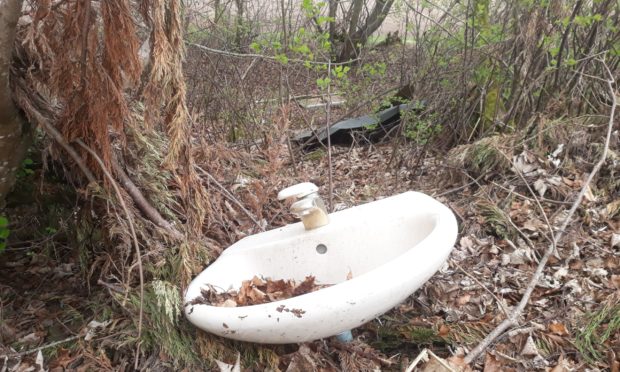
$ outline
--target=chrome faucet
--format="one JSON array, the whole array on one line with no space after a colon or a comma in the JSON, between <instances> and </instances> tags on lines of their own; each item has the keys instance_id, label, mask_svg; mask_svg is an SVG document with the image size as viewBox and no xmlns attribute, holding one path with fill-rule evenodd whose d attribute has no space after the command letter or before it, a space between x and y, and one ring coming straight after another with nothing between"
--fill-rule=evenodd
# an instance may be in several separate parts
<instances>
[{"instance_id":1,"label":"chrome faucet","mask_svg":"<svg viewBox=\"0 0 620 372\"><path fill-rule=\"evenodd\" d=\"M278 193L278 200L293 198L297 199L291 206L291 212L298 218L300 218L306 230L314 229L329 224L329 219L327 210L323 201L318 194L318 188L315 184L308 182L298 184L288 187Z\"/></svg>"}]
</instances>

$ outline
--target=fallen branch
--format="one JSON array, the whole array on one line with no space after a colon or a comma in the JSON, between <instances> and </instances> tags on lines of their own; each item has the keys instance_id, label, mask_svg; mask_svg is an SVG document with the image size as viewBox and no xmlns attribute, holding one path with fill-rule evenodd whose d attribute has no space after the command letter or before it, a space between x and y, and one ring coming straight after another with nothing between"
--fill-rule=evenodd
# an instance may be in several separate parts
<instances>
[{"instance_id":1,"label":"fallen branch","mask_svg":"<svg viewBox=\"0 0 620 372\"><path fill-rule=\"evenodd\" d=\"M256 225L261 231L265 231L265 229L247 209L242 205L240 201L236 198L208 172L196 164L195 167L199 172L208 177L208 179L216 185L216 186L224 196L239 207Z\"/></svg>"},{"instance_id":2,"label":"fallen branch","mask_svg":"<svg viewBox=\"0 0 620 372\"><path fill-rule=\"evenodd\" d=\"M280 61L280 59L275 57L265 55L248 53L239 53L215 49L199 44L186 41L184 43L188 45L209 53L222 55L241 58L255 58L276 61ZM328 62L320 62L308 60L290 58L286 60L289 63L299 63L315 65L328 65ZM355 58L345 62L333 63L330 64L335 66L348 65L352 64L360 60L360 58Z\"/></svg>"},{"instance_id":3,"label":"fallen branch","mask_svg":"<svg viewBox=\"0 0 620 372\"><path fill-rule=\"evenodd\" d=\"M25 351L17 352L9 354L0 355L0 359L20 357L30 354L38 352L42 350L54 347L63 343L69 342L77 339L81 337L80 335L74 335L76 336L71 336L65 339L56 341L45 345L40 346L36 348L27 350Z\"/></svg>"},{"instance_id":4,"label":"fallen branch","mask_svg":"<svg viewBox=\"0 0 620 372\"><path fill-rule=\"evenodd\" d=\"M147 218L158 226L163 228L170 233L177 239L181 239L183 236L179 231L175 229L173 225L162 217L160 213L148 202L141 192L125 172L114 157L112 160L112 166L121 184L134 201L136 205L144 214Z\"/></svg>"},{"instance_id":5,"label":"fallen branch","mask_svg":"<svg viewBox=\"0 0 620 372\"><path fill-rule=\"evenodd\" d=\"M137 257L136 257L138 266L140 287L140 302L139 309L138 332L137 338L138 340L138 344L136 354L139 354L140 344L139 340L141 336L143 320L144 292L144 276L142 264L142 257L136 233L132 220L132 216L128 209L117 183L116 182L97 153L78 138L75 142L79 144L83 149L90 153L97 162L113 187L122 208L126 215ZM136 363L135 368L138 369L139 355L136 355Z\"/></svg>"},{"instance_id":6,"label":"fallen branch","mask_svg":"<svg viewBox=\"0 0 620 372\"><path fill-rule=\"evenodd\" d=\"M617 100L613 86L614 82L613 76L604 62L603 64L609 75L609 79L605 80L610 93L612 103L610 112L606 138L602 155L593 168L572 205L559 230L546 250L538 265L536 270L529 283L519 303L511 313L510 316L503 321L476 346L464 359L465 363L470 364L496 339L507 329L519 324L519 318L527 305L534 290L541 278L545 267L548 260L561 240L572 217L580 205L584 196L588 189L590 184L604 163L607 158L617 103Z\"/></svg>"},{"instance_id":7,"label":"fallen branch","mask_svg":"<svg viewBox=\"0 0 620 372\"><path fill-rule=\"evenodd\" d=\"M90 183L97 182L96 178L87 166L84 161L71 145L65 139L59 131L51 124L49 119L40 112L39 108L45 108L47 105L37 92L31 91L29 93L26 83L21 79L15 79L15 83L16 87L15 92L18 104L25 114L29 121L36 124L62 147L73 160L80 169Z\"/></svg>"}]
</instances>

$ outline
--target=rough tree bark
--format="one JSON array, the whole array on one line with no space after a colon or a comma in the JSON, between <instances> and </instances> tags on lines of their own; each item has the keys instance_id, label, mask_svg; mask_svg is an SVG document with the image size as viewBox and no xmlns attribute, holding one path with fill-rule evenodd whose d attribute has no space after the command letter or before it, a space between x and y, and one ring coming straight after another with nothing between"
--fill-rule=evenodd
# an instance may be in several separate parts
<instances>
[{"instance_id":1,"label":"rough tree bark","mask_svg":"<svg viewBox=\"0 0 620 372\"><path fill-rule=\"evenodd\" d=\"M14 47L16 29L22 7L22 0L0 0L0 202L4 200L14 184L16 173L24 157L30 138L27 124L12 100L12 91L10 87L10 71Z\"/></svg>"},{"instance_id":2,"label":"rough tree bark","mask_svg":"<svg viewBox=\"0 0 620 372\"><path fill-rule=\"evenodd\" d=\"M242 51L242 40L245 35L246 31L244 29L244 20L243 20L245 8L244 0L235 0L235 3L237 10L235 29L235 46L238 51Z\"/></svg>"},{"instance_id":3,"label":"rough tree bark","mask_svg":"<svg viewBox=\"0 0 620 372\"><path fill-rule=\"evenodd\" d=\"M337 35L336 20L339 2L340 0L329 0L328 16L333 19L329 23L329 39L331 46L332 54L334 54L334 47L336 40Z\"/></svg>"},{"instance_id":4,"label":"rough tree bark","mask_svg":"<svg viewBox=\"0 0 620 372\"><path fill-rule=\"evenodd\" d=\"M363 25L359 26L362 11L365 1L361 0L355 0L352 5L349 22L349 28L342 47L338 60L341 62L346 61L354 57L359 51L359 45L364 45L367 41L369 36L379 28L387 16L395 0L376 0L371 12L367 17Z\"/></svg>"}]
</instances>

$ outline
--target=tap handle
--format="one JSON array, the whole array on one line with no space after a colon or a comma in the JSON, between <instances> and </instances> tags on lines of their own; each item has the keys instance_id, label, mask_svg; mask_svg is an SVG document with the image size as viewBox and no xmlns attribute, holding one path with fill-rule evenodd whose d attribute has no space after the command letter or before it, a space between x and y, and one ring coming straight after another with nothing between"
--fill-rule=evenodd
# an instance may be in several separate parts
<instances>
[{"instance_id":1,"label":"tap handle","mask_svg":"<svg viewBox=\"0 0 620 372\"><path fill-rule=\"evenodd\" d=\"M286 188L282 190L278 193L278 199L281 200L292 198L300 199L306 196L318 192L318 187L314 184L310 182L304 182Z\"/></svg>"}]
</instances>

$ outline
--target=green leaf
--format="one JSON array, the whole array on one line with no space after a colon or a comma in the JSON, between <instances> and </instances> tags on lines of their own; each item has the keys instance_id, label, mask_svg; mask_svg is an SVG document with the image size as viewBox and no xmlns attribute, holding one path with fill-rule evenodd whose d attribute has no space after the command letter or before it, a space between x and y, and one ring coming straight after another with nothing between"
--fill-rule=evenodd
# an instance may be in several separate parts
<instances>
[{"instance_id":1,"label":"green leaf","mask_svg":"<svg viewBox=\"0 0 620 372\"><path fill-rule=\"evenodd\" d=\"M330 83L331 81L332 80L328 77L324 77L326 78L320 78L316 80L317 84L320 89L326 89Z\"/></svg>"},{"instance_id":2,"label":"green leaf","mask_svg":"<svg viewBox=\"0 0 620 372\"><path fill-rule=\"evenodd\" d=\"M289 59L288 58L285 54L277 54L276 56L275 54L275 59L279 62L283 64L288 64Z\"/></svg>"}]
</instances>

